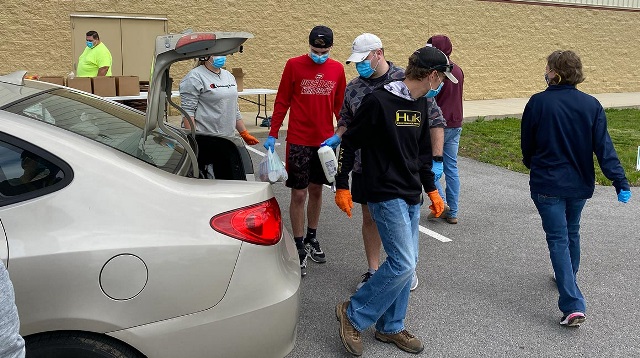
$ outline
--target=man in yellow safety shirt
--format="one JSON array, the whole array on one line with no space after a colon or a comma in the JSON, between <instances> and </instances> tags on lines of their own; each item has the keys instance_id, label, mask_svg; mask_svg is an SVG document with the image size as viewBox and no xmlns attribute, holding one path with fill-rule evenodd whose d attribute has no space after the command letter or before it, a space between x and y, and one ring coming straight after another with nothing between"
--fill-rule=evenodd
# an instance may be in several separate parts
<instances>
[{"instance_id":1,"label":"man in yellow safety shirt","mask_svg":"<svg viewBox=\"0 0 640 358\"><path fill-rule=\"evenodd\" d=\"M111 76L112 58L111 54L107 47L100 41L98 33L95 31L88 31L86 34L86 42L87 46L81 55L80 55L77 67L77 77Z\"/></svg>"}]
</instances>

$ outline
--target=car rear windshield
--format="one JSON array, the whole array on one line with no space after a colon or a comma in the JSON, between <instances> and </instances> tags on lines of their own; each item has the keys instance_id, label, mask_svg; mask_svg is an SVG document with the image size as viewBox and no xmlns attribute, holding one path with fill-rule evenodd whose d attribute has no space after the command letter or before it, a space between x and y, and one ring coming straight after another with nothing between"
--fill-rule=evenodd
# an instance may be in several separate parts
<instances>
[{"instance_id":1,"label":"car rear windshield","mask_svg":"<svg viewBox=\"0 0 640 358\"><path fill-rule=\"evenodd\" d=\"M61 88L42 93L13 104L3 109L7 111L48 123L83 136L128 154L141 160L171 173L177 172L182 162L185 152L184 148L177 142L157 129L149 132L143 141L145 118L142 113L117 104L102 100L80 93Z\"/></svg>"}]
</instances>

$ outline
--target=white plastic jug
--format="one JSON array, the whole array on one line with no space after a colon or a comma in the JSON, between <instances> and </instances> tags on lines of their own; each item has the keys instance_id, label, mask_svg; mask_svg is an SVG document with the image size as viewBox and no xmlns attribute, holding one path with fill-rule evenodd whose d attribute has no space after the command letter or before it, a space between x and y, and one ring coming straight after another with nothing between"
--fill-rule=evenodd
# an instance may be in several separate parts
<instances>
[{"instance_id":1,"label":"white plastic jug","mask_svg":"<svg viewBox=\"0 0 640 358\"><path fill-rule=\"evenodd\" d=\"M335 175L337 174L337 161L335 153L331 147L326 145L322 145L318 151L319 158L326 178L329 183L333 183L335 179Z\"/></svg>"}]
</instances>

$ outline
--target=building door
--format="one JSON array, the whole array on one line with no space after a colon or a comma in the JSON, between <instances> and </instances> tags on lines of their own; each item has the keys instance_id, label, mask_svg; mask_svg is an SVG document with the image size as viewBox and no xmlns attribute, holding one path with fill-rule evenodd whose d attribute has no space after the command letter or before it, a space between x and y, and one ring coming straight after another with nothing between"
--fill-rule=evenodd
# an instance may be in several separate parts
<instances>
[{"instance_id":1,"label":"building door","mask_svg":"<svg viewBox=\"0 0 640 358\"><path fill-rule=\"evenodd\" d=\"M121 15L111 15L71 14L73 61L72 68L75 73L78 59L86 46L86 32L92 30L98 32L101 41L110 51L113 59L112 72L113 76L125 75L138 76L141 81L149 81L152 59L154 54L156 37L167 33L167 19L163 17L148 17Z\"/></svg>"}]
</instances>

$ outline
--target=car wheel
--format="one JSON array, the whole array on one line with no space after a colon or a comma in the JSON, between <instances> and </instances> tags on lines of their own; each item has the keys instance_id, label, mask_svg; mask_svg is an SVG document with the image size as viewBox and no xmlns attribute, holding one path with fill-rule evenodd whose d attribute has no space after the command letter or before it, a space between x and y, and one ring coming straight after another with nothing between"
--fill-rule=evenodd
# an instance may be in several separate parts
<instances>
[{"instance_id":1,"label":"car wheel","mask_svg":"<svg viewBox=\"0 0 640 358\"><path fill-rule=\"evenodd\" d=\"M44 333L31 336L25 338L26 346L26 357L29 358L137 358L143 358L143 355L129 346L110 337L98 334L82 332L71 331L67 332Z\"/></svg>"}]
</instances>

